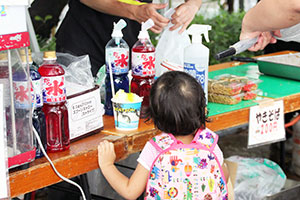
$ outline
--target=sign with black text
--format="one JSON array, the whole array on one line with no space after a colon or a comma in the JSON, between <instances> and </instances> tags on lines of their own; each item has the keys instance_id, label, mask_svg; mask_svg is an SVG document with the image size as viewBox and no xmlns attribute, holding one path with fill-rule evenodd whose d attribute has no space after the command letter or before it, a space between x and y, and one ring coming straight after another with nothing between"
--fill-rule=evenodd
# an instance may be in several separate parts
<instances>
[{"instance_id":1,"label":"sign with black text","mask_svg":"<svg viewBox=\"0 0 300 200\"><path fill-rule=\"evenodd\" d=\"M249 130L248 137L248 148L249 148L261 145L268 144L280 141L285 140L284 116L284 111L283 100L278 101L270 101L250 108Z\"/></svg>"}]
</instances>

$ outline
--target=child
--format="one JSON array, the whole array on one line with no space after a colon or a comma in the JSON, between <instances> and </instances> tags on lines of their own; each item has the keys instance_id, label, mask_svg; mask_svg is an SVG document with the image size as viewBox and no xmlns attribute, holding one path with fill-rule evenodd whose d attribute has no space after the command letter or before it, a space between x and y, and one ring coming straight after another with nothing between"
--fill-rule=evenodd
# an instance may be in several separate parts
<instances>
[{"instance_id":1,"label":"child","mask_svg":"<svg viewBox=\"0 0 300 200\"><path fill-rule=\"evenodd\" d=\"M148 119L152 119L156 127L164 133L153 138L151 141L147 142L138 159L138 164L130 179L119 172L114 163L116 157L113 144L107 141L101 142L98 147L98 157L99 165L103 174L112 187L122 196L126 199L136 199L144 192L147 185L146 195L145 199L201 199L227 199L227 193L224 187L224 175L220 172L224 171L226 182L228 175L227 170L223 162L223 155L220 149L216 143L217 139L217 135L205 128L206 116L206 104L204 92L200 84L191 76L184 72L174 71L165 73L157 79L152 87L150 94L150 104L148 112ZM169 150L163 156L168 158L158 157L165 150L172 149L172 144L177 145L197 145L207 149L198 151L193 148L186 148L190 151L182 151L185 156L179 155L173 155L173 153L180 153L180 150L173 151ZM207 164L210 159L214 160L214 156L218 158L219 163L214 165ZM192 157L190 164L184 160L188 154L197 155L197 157ZM209 143L198 144L199 139L207 138L207 135L212 136L205 142ZM209 152L205 158L198 152ZM162 168L169 164L169 168ZM175 177L175 172L180 173L181 178L177 173ZM217 179L217 171L220 174ZM160 193L158 189L164 190ZM165 164L160 165L165 160ZM198 166L192 166L193 163ZM225 193L221 196L222 191ZM197 183L193 183L194 179ZM222 190L218 188L222 186ZM207 170L200 171L207 168ZM219 167L222 166L223 170Z\"/></svg>"}]
</instances>

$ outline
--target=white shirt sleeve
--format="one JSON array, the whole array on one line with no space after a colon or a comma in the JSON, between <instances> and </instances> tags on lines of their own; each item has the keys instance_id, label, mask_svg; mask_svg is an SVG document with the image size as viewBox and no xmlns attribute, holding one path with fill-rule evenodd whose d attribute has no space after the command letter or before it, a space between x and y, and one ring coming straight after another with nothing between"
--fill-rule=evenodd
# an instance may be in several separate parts
<instances>
[{"instance_id":1,"label":"white shirt sleeve","mask_svg":"<svg viewBox=\"0 0 300 200\"><path fill-rule=\"evenodd\" d=\"M140 164L148 170L150 171L151 166L155 159L159 153L155 148L150 142L147 142L142 151L138 159L137 160Z\"/></svg>"}]
</instances>

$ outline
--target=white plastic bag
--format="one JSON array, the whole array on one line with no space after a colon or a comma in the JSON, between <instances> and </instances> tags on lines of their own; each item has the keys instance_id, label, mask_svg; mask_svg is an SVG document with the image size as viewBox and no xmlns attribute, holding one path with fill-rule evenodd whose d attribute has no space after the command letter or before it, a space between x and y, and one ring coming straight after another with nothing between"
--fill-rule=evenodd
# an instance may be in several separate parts
<instances>
[{"instance_id":1,"label":"white plastic bag","mask_svg":"<svg viewBox=\"0 0 300 200\"><path fill-rule=\"evenodd\" d=\"M68 96L74 94L82 92L91 89L95 86L94 83L94 79L91 72L91 67L90 60L88 55L79 56L75 56L67 53L61 53L57 52L56 54L57 58L57 62L62 66L65 71L66 88L67 94Z\"/></svg>"},{"instance_id":2,"label":"white plastic bag","mask_svg":"<svg viewBox=\"0 0 300 200\"><path fill-rule=\"evenodd\" d=\"M236 156L231 156L227 160L238 163L238 167L236 177L234 188L234 192L235 200L260 200L264 199L264 197L278 193L284 185L286 180L286 176L280 167L274 162L270 160L261 158L247 158Z\"/></svg>"},{"instance_id":3,"label":"white plastic bag","mask_svg":"<svg viewBox=\"0 0 300 200\"><path fill-rule=\"evenodd\" d=\"M86 90L92 89L95 85L94 84L94 79L91 72L91 67L90 60L88 55L78 56L70 55L72 54L56 52L57 62L58 64L62 66L65 72L65 81L67 96L85 91ZM36 52L32 54L33 59L36 64L40 66L43 62L43 52Z\"/></svg>"},{"instance_id":4,"label":"white plastic bag","mask_svg":"<svg viewBox=\"0 0 300 200\"><path fill-rule=\"evenodd\" d=\"M160 64L163 63L169 63L171 67L172 66L181 66L181 67L183 71L183 58L184 48L189 45L191 44L190 39L188 35L185 30L182 34L178 33L181 28L181 27L173 31L170 31L169 28L174 25L170 22L163 32L160 38L156 47L156 59L155 63L156 71L156 76L158 77L163 73L169 70ZM166 12L165 17L169 18L170 20L172 15L172 14L176 11L172 8Z\"/></svg>"}]
</instances>

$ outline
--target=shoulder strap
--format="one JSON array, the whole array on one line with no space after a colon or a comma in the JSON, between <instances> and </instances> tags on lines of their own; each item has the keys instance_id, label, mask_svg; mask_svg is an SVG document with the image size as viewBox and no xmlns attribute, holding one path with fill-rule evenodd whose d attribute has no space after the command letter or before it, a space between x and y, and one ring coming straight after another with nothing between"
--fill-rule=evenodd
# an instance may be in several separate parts
<instances>
[{"instance_id":1,"label":"shoulder strap","mask_svg":"<svg viewBox=\"0 0 300 200\"><path fill-rule=\"evenodd\" d=\"M218 139L218 135L212 131L206 128L207 129L199 129L196 134L193 140L193 142L199 143L207 147L211 153L213 151L217 143Z\"/></svg>"},{"instance_id":2,"label":"shoulder strap","mask_svg":"<svg viewBox=\"0 0 300 200\"><path fill-rule=\"evenodd\" d=\"M166 149L170 147L175 141L176 143L176 140L174 136L170 134L164 133L161 134L156 136L151 139L150 142L157 150L161 152Z\"/></svg>"}]
</instances>

